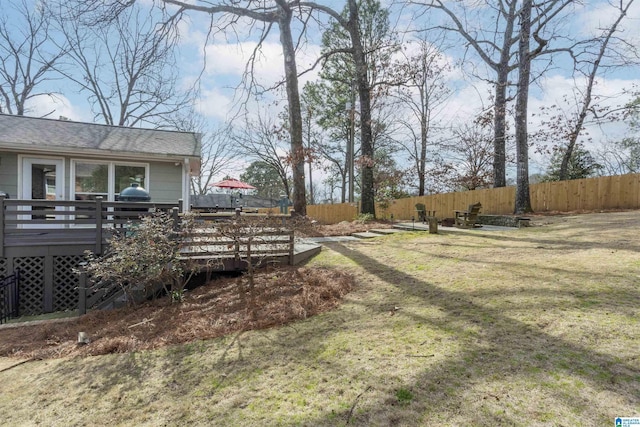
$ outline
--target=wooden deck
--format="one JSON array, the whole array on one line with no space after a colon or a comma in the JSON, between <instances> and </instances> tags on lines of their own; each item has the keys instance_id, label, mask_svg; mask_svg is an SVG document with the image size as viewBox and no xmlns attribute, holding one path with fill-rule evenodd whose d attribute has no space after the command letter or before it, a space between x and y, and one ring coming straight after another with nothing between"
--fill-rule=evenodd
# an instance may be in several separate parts
<instances>
[{"instance_id":1,"label":"wooden deck","mask_svg":"<svg viewBox=\"0 0 640 427\"><path fill-rule=\"evenodd\" d=\"M179 229L182 216L180 203L139 203L92 201L71 202L11 200L0 197L0 276L8 275L19 269L24 273L21 285L21 305L26 313L36 314L67 309L77 306L79 284L77 274L73 271L84 261L86 250L99 255L107 251L110 239L117 233L126 233L143 216L151 215L159 211L169 212L175 223L175 229ZM233 236L217 232L216 222L229 221L240 216L265 218L264 215L223 212L201 214L196 218L199 226L197 235L191 235L183 246L184 257L193 268L204 268L217 271L246 269L248 259L293 264L311 256L319 251L319 246L301 245L296 249L292 230L286 224L288 216L269 218L272 225L261 229L254 228L244 236L241 229Z\"/></svg>"},{"instance_id":2,"label":"wooden deck","mask_svg":"<svg viewBox=\"0 0 640 427\"><path fill-rule=\"evenodd\" d=\"M182 216L180 203L153 203L105 202L101 200L72 202L66 201L42 201L10 200L0 197L0 257L29 256L44 253L56 255L82 254L88 250L98 254L104 253L112 237L117 233L125 233L145 216L152 215L160 210L172 214L175 229L179 229ZM242 217L265 217L257 214L243 214L239 211L235 212L203 213L197 215L198 228L197 235L189 238L190 245L184 250L185 256L196 258L237 256L247 244L241 241L246 237L239 233L235 238L223 237L216 231L216 222ZM281 217L282 225L268 229L252 230L254 245L254 255L264 252L264 247L268 245L277 246L276 252L286 252L287 256L293 256L293 232L286 227L285 217ZM286 244L286 251L281 247Z\"/></svg>"}]
</instances>

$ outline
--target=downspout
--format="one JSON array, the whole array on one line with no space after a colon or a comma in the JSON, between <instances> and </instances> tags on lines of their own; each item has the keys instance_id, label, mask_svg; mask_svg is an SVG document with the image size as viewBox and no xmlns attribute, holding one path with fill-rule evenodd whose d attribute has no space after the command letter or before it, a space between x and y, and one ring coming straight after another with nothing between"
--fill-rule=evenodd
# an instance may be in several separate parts
<instances>
[{"instance_id":1,"label":"downspout","mask_svg":"<svg viewBox=\"0 0 640 427\"><path fill-rule=\"evenodd\" d=\"M182 193L183 207L183 211L186 212L190 211L190 178L191 180L190 162L189 158L185 158L183 163L182 186Z\"/></svg>"}]
</instances>

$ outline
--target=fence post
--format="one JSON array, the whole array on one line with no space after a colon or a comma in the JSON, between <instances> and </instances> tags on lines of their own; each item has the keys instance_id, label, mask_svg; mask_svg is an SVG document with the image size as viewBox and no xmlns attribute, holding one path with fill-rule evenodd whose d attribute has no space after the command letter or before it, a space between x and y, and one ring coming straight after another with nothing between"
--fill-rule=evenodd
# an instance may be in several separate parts
<instances>
[{"instance_id":1,"label":"fence post","mask_svg":"<svg viewBox=\"0 0 640 427\"><path fill-rule=\"evenodd\" d=\"M0 257L4 257L4 242L5 236L4 238L5 224L5 198L4 194L0 194Z\"/></svg>"},{"instance_id":2,"label":"fence post","mask_svg":"<svg viewBox=\"0 0 640 427\"><path fill-rule=\"evenodd\" d=\"M95 215L96 229L96 233L95 254L101 254L102 250L103 229L102 206L102 200L103 200L102 196L97 196L95 200Z\"/></svg>"}]
</instances>

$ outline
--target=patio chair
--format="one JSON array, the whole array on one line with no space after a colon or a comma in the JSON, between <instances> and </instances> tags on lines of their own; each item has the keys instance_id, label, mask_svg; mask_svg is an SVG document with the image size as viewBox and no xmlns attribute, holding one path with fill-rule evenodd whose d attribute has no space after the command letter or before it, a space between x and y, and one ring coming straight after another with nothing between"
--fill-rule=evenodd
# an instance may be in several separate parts
<instances>
[{"instance_id":1,"label":"patio chair","mask_svg":"<svg viewBox=\"0 0 640 427\"><path fill-rule=\"evenodd\" d=\"M476 203L471 205L470 204L466 211L455 211L455 226L459 228L472 228L476 227L476 223L481 207L481 203Z\"/></svg>"}]
</instances>

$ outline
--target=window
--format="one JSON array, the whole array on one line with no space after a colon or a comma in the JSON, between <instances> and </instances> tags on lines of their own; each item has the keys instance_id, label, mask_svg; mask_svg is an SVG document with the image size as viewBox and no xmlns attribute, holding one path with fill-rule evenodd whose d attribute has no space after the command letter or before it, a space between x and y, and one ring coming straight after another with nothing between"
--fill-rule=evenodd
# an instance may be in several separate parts
<instances>
[{"instance_id":1,"label":"window","mask_svg":"<svg viewBox=\"0 0 640 427\"><path fill-rule=\"evenodd\" d=\"M75 162L75 200L94 200L97 196L101 196L105 199L108 199L108 188L109 164L85 163Z\"/></svg>"},{"instance_id":2,"label":"window","mask_svg":"<svg viewBox=\"0 0 640 427\"><path fill-rule=\"evenodd\" d=\"M138 164L107 162L98 162L79 160L72 160L72 182L74 182L73 193L75 200L95 200L96 197L100 196L107 200L111 201L116 200L119 193L133 183L137 183L146 189L148 185L148 164Z\"/></svg>"},{"instance_id":3,"label":"window","mask_svg":"<svg viewBox=\"0 0 640 427\"><path fill-rule=\"evenodd\" d=\"M143 166L138 166L116 165L115 168L115 192L117 196L123 190L128 187L133 183L138 183L141 187L145 188L146 168Z\"/></svg>"}]
</instances>

